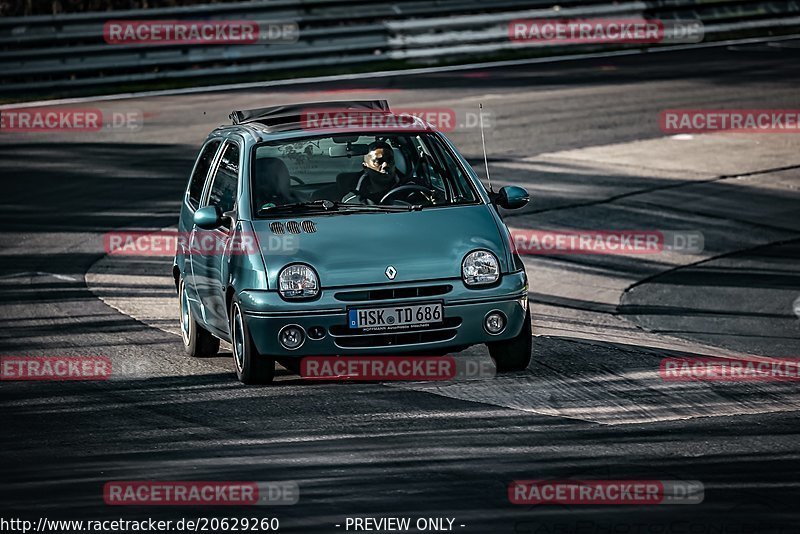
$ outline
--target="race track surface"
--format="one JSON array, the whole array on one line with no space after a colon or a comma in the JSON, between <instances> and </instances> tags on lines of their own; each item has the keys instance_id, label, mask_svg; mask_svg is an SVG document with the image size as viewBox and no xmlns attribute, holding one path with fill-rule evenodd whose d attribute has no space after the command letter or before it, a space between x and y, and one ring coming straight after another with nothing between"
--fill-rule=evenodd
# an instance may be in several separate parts
<instances>
[{"instance_id":1,"label":"race track surface","mask_svg":"<svg viewBox=\"0 0 800 534\"><path fill-rule=\"evenodd\" d=\"M277 516L286 532L340 532L347 517L454 517L454 531L479 533L588 532L796 532L800 471L800 396L796 382L670 383L658 377L660 359L676 355L800 357L800 267L800 136L789 134L719 134L669 137L659 129L659 112L676 108L800 109L800 42L785 42L330 84L128 99L96 104L104 111L137 112L145 119L141 129L96 133L0 134L3 180L0 267L0 355L103 355L112 359L115 375L107 382L1 382L0 393L3 479L0 496L3 517L88 519ZM703 251L666 251L656 256L526 256L534 330L534 361L526 372L484 381L444 383L309 383L283 370L271 387L243 387L235 380L228 348L214 358L192 360L185 356L177 332L177 308L168 257L105 257L102 236L115 229L175 227L182 193L199 146L212 128L226 122L229 111L292 102L386 97L393 107L451 109L464 121L448 134L483 177L480 133L466 118L481 102L492 116L486 136L493 185L517 184L529 189L533 201L524 210L504 214L511 228L655 229L703 234ZM296 480L301 495L297 505L271 508L113 507L103 504L103 484L113 480ZM522 506L509 504L506 487L515 479L698 480L706 487L702 504L662 506ZM465 353L487 359L485 348L473 347Z\"/></svg>"}]
</instances>

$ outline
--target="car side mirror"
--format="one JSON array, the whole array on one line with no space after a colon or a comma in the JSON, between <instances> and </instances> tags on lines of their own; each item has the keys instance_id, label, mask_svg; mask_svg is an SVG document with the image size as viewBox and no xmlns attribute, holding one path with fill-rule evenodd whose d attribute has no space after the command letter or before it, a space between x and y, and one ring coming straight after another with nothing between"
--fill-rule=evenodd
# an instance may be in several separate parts
<instances>
[{"instance_id":1,"label":"car side mirror","mask_svg":"<svg viewBox=\"0 0 800 534\"><path fill-rule=\"evenodd\" d=\"M218 207L213 205L199 208L194 214L193 219L194 224L200 228L208 230L214 229L221 226L223 217Z\"/></svg>"},{"instance_id":2,"label":"car side mirror","mask_svg":"<svg viewBox=\"0 0 800 534\"><path fill-rule=\"evenodd\" d=\"M517 209L526 205L530 200L530 196L526 190L517 186L504 186L495 194L494 203L499 206L506 209Z\"/></svg>"}]
</instances>

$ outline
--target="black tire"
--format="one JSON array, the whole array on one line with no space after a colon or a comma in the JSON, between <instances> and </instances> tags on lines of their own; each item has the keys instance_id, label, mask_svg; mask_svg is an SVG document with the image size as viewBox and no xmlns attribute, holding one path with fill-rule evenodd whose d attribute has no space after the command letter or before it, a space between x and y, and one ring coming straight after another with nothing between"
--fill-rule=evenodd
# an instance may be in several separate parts
<instances>
[{"instance_id":1,"label":"black tire","mask_svg":"<svg viewBox=\"0 0 800 534\"><path fill-rule=\"evenodd\" d=\"M251 385L269 383L273 381L275 370L275 361L272 357L260 355L257 351L242 314L239 301L234 296L229 313L232 351L235 369L238 380L244 384Z\"/></svg>"},{"instance_id":2,"label":"black tire","mask_svg":"<svg viewBox=\"0 0 800 534\"><path fill-rule=\"evenodd\" d=\"M520 333L515 337L508 340L491 343L487 343L490 355L494 361L498 372L516 372L526 370L531 361L532 353L532 332L530 311L529 308L526 312L525 320Z\"/></svg>"},{"instance_id":3,"label":"black tire","mask_svg":"<svg viewBox=\"0 0 800 534\"><path fill-rule=\"evenodd\" d=\"M217 355L221 341L204 328L197 324L192 312L185 289L184 279L180 278L178 293L179 299L179 315L181 334L185 352L192 357L205 357Z\"/></svg>"}]
</instances>

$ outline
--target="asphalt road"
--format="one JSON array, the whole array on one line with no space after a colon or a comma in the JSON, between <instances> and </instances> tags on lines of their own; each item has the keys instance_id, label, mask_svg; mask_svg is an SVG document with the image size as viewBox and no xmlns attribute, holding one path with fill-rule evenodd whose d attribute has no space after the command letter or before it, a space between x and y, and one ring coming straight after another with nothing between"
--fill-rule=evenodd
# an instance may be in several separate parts
<instances>
[{"instance_id":1,"label":"asphalt road","mask_svg":"<svg viewBox=\"0 0 800 534\"><path fill-rule=\"evenodd\" d=\"M658 125L658 112L668 108L800 108L800 47L787 43L659 54L338 84L122 100L102 104L103 111L139 111L145 120L141 130L82 134L0 134L3 218L0 226L0 355L105 355L123 372L108 382L0 384L1 471L0 516L33 518L278 517L285 532L340 532L347 516L450 517L462 532L795 532L797 520L800 397L794 384L667 384L653 374L661 357L678 354L800 356L800 323L791 306L800 294L800 151L792 136L666 140ZM180 197L200 142L232 110L287 102L368 97L387 97L394 107L453 107L462 118L481 101L492 116L487 138L494 181L527 186L535 201L506 220L514 227L655 228L702 231L707 245L701 255L667 254L658 258L605 257L526 257L533 304L534 362L527 372L482 384L308 384L284 372L274 386L246 388L236 382L226 355L197 361L186 358L168 317L171 296L164 257L103 264L102 234L117 228L161 228L175 224ZM109 480L292 480L300 484L300 501L295 506L239 509L105 506L102 485ZM509 504L505 489L513 479L700 480L706 488L703 504L681 506L521 506ZM464 124L449 135L481 173L479 131Z\"/></svg>"}]
</instances>

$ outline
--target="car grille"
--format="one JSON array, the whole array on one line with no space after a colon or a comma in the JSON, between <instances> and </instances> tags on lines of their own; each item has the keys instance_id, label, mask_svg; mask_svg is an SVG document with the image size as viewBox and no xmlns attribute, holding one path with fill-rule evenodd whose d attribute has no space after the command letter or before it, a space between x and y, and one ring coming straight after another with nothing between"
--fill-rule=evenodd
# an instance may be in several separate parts
<instances>
[{"instance_id":1,"label":"car grille","mask_svg":"<svg viewBox=\"0 0 800 534\"><path fill-rule=\"evenodd\" d=\"M375 348L410 345L418 345L424 343L429 343L445 341L452 339L456 336L457 329L446 329L444 330L412 332L407 332L396 334L382 334L355 336L347 336L333 339L338 348Z\"/></svg>"},{"instance_id":2,"label":"car grille","mask_svg":"<svg viewBox=\"0 0 800 534\"><path fill-rule=\"evenodd\" d=\"M334 294L334 298L340 301L348 302L363 301L381 300L404 299L422 297L429 297L447 294L453 289L453 285L435 285L431 286L405 287L357 291L339 292Z\"/></svg>"}]
</instances>

